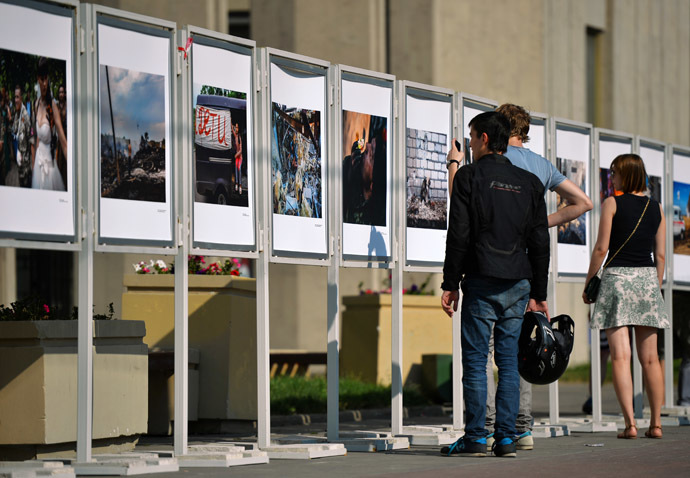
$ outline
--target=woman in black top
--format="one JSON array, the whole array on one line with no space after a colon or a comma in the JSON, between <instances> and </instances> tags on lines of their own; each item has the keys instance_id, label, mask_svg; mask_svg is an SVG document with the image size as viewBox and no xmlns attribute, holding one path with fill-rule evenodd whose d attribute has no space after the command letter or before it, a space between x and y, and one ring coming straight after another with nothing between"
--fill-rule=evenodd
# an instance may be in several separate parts
<instances>
[{"instance_id":1,"label":"woman in black top","mask_svg":"<svg viewBox=\"0 0 690 478\"><path fill-rule=\"evenodd\" d=\"M594 247L585 284L596 274L608 253L608 261L605 265L599 293L591 319L591 329L605 329L611 353L614 388L624 416L625 429L617 438L637 438L637 430L633 414L633 391L630 367L631 353L629 327L634 328L638 355L643 370L651 412L650 426L645 435L650 438L661 438L660 410L663 399L663 379L657 353L657 329L670 327L660 290L664 272L666 229L663 211L659 203L645 195L647 179L644 163L637 154L624 154L615 158L611 166L613 186L616 191L621 191L623 195L610 197L603 201L597 241ZM583 292L583 299L586 304L591 303Z\"/></svg>"}]
</instances>

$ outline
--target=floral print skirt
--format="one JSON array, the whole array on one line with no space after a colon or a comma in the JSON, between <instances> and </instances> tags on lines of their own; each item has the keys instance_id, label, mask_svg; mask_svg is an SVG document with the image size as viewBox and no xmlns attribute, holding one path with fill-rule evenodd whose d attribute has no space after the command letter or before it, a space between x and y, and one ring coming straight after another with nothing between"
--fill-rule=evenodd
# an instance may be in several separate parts
<instances>
[{"instance_id":1,"label":"floral print skirt","mask_svg":"<svg viewBox=\"0 0 690 478\"><path fill-rule=\"evenodd\" d=\"M610 267L605 269L602 275L599 293L595 304L590 326L593 330L632 325L646 326L664 329L670 328L670 323L665 310L655 267Z\"/></svg>"}]
</instances>

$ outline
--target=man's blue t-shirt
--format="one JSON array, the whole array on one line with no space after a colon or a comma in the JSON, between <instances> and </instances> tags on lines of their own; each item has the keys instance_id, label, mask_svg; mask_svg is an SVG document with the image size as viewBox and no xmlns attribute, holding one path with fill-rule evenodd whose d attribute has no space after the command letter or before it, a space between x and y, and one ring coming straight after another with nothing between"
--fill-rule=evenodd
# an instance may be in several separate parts
<instances>
[{"instance_id":1,"label":"man's blue t-shirt","mask_svg":"<svg viewBox=\"0 0 690 478\"><path fill-rule=\"evenodd\" d=\"M526 148L512 146L508 146L507 151L503 154L508 158L512 164L536 175L540 180L546 189L553 191L559 185L567 178L563 174L559 172L555 166L543 157Z\"/></svg>"}]
</instances>

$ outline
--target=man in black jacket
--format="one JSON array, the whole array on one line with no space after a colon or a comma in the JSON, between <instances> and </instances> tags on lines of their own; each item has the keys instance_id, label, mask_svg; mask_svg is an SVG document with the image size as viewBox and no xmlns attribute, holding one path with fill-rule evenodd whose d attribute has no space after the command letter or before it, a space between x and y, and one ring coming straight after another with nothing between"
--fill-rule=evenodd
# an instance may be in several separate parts
<instances>
[{"instance_id":1,"label":"man in black jacket","mask_svg":"<svg viewBox=\"0 0 690 478\"><path fill-rule=\"evenodd\" d=\"M484 427L486 408L486 364L489 338L493 329L495 344L495 360L499 370L499 383L496 395L496 416L494 453L498 456L516 456L514 439L519 397L519 377L517 369L517 343L525 310L548 312L546 301L549 255L546 207L543 195L543 185L536 176L513 165L502 154L506 150L510 133L510 122L498 112L487 112L476 116L470 123L470 145L474 162L461 168L453 180L444 272L442 307L451 318L457 309L459 298L458 286L462 278L463 300L461 314L463 385L466 413L465 435L454 444L441 450L444 455L459 454L470 456L486 456L486 431Z\"/></svg>"}]
</instances>

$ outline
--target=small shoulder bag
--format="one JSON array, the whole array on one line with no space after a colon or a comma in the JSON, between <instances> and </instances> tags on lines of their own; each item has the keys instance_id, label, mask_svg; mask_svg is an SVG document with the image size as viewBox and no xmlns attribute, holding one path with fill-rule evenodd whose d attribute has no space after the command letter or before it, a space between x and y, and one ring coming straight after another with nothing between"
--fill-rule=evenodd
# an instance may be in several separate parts
<instances>
[{"instance_id":1,"label":"small shoulder bag","mask_svg":"<svg viewBox=\"0 0 690 478\"><path fill-rule=\"evenodd\" d=\"M586 285L584 292L587 298L591 302L595 302L598 296L601 280L600 275L602 270L608 266L609 264L627 243L636 231L646 211L650 201L650 199L648 199L647 203L634 229L625 241L609 259L606 263L589 281Z\"/></svg>"}]
</instances>

